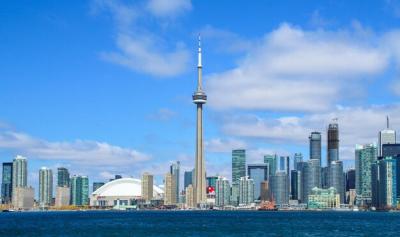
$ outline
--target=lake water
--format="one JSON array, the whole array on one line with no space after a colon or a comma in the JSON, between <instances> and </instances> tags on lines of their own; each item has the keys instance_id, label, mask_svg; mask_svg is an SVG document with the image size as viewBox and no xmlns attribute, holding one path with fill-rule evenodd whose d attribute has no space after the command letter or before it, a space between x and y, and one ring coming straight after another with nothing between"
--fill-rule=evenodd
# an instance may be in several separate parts
<instances>
[{"instance_id":1,"label":"lake water","mask_svg":"<svg viewBox=\"0 0 400 237\"><path fill-rule=\"evenodd\" d=\"M87 211L85 212L26 212L0 213L0 236L110 236L400 236L400 213L376 212L268 212L246 211L147 211L125 212L101 211Z\"/></svg>"}]
</instances>

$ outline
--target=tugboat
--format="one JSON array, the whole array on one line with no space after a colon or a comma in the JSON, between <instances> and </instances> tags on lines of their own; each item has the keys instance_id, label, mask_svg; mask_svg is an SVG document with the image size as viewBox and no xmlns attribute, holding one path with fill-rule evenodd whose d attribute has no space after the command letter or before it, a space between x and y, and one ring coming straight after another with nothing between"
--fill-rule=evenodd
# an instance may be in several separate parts
<instances>
[{"instance_id":1,"label":"tugboat","mask_svg":"<svg viewBox=\"0 0 400 237\"><path fill-rule=\"evenodd\" d=\"M258 210L261 211L278 211L278 209L275 204L275 203L273 196L271 201L265 201L261 202L260 206Z\"/></svg>"}]
</instances>

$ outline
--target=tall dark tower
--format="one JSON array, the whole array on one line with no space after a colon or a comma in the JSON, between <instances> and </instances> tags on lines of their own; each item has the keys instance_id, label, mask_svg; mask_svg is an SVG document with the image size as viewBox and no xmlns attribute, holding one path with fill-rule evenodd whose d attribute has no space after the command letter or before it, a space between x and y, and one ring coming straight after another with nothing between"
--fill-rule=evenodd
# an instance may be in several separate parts
<instances>
[{"instance_id":1,"label":"tall dark tower","mask_svg":"<svg viewBox=\"0 0 400 237\"><path fill-rule=\"evenodd\" d=\"M202 67L201 44L201 40L199 35L198 60L198 78L197 89L193 95L193 103L195 103L197 107L197 115L196 138L196 146L195 169L195 185L194 183L195 191L194 197L195 199L195 203L200 204L206 202L206 176L204 156L203 133L203 108L203 104L206 104L207 97L205 93L202 89Z\"/></svg>"},{"instance_id":2,"label":"tall dark tower","mask_svg":"<svg viewBox=\"0 0 400 237\"><path fill-rule=\"evenodd\" d=\"M327 140L327 164L328 168L330 166L332 161L338 161L339 159L339 130L338 126L337 119L334 119L332 123L328 125Z\"/></svg>"}]
</instances>

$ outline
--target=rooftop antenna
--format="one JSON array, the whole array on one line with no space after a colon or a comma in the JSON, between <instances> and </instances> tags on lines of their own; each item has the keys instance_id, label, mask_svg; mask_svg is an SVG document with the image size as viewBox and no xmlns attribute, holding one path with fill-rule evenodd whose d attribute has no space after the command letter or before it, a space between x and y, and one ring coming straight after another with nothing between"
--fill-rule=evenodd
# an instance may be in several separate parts
<instances>
[{"instance_id":1,"label":"rooftop antenna","mask_svg":"<svg viewBox=\"0 0 400 237\"><path fill-rule=\"evenodd\" d=\"M389 129L389 116L386 116L387 120L387 129Z\"/></svg>"}]
</instances>

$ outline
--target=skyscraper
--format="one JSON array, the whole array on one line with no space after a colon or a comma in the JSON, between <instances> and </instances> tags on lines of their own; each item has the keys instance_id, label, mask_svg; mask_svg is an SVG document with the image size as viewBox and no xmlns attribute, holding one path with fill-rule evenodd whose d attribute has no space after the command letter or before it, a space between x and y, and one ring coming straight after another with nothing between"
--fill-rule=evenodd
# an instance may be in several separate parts
<instances>
[{"instance_id":1,"label":"skyscraper","mask_svg":"<svg viewBox=\"0 0 400 237\"><path fill-rule=\"evenodd\" d=\"M148 202L153 198L153 175L150 174L146 172L142 175L141 186L141 190L142 198Z\"/></svg>"},{"instance_id":2,"label":"skyscraper","mask_svg":"<svg viewBox=\"0 0 400 237\"><path fill-rule=\"evenodd\" d=\"M105 184L104 182L93 182L92 191L93 192L94 192Z\"/></svg>"},{"instance_id":3,"label":"skyscraper","mask_svg":"<svg viewBox=\"0 0 400 237\"><path fill-rule=\"evenodd\" d=\"M315 159L319 160L321 167L321 133L319 132L312 132L309 137L310 153L310 161L311 159Z\"/></svg>"},{"instance_id":4,"label":"skyscraper","mask_svg":"<svg viewBox=\"0 0 400 237\"><path fill-rule=\"evenodd\" d=\"M70 175L68 169L63 167L59 167L58 169L57 167L57 186L60 187L69 187L70 185Z\"/></svg>"},{"instance_id":5,"label":"skyscraper","mask_svg":"<svg viewBox=\"0 0 400 237\"><path fill-rule=\"evenodd\" d=\"M386 157L383 159L378 161L379 173L379 184L378 188L379 198L379 207L383 209L396 208L397 206L397 201L396 178L397 174L396 169L396 160L391 157Z\"/></svg>"},{"instance_id":6,"label":"skyscraper","mask_svg":"<svg viewBox=\"0 0 400 237\"><path fill-rule=\"evenodd\" d=\"M70 205L71 191L70 187L56 187L56 191L55 204L56 207L61 207Z\"/></svg>"},{"instance_id":7,"label":"skyscraper","mask_svg":"<svg viewBox=\"0 0 400 237\"><path fill-rule=\"evenodd\" d=\"M206 203L206 170L204 158L203 130L203 104L206 104L207 97L205 93L202 88L202 66L201 49L201 45L200 36L199 36L198 59L198 80L197 89L193 96L193 101L197 107L197 115L196 138L196 147L195 170L195 175L196 177L194 186L195 194L195 204Z\"/></svg>"},{"instance_id":8,"label":"skyscraper","mask_svg":"<svg viewBox=\"0 0 400 237\"><path fill-rule=\"evenodd\" d=\"M1 197L3 204L7 204L11 202L12 198L12 190L13 164L12 162L4 162L2 168L2 180L1 193Z\"/></svg>"},{"instance_id":9,"label":"skyscraper","mask_svg":"<svg viewBox=\"0 0 400 237\"><path fill-rule=\"evenodd\" d=\"M174 182L176 186L175 188L176 196L176 201L179 202L180 184L179 179L180 181L180 162L178 161L175 163L171 164L170 169L170 173L174 176L175 180L175 182Z\"/></svg>"},{"instance_id":10,"label":"skyscraper","mask_svg":"<svg viewBox=\"0 0 400 237\"><path fill-rule=\"evenodd\" d=\"M246 205L254 202L254 181L246 176L242 177L241 177L239 181L239 204Z\"/></svg>"},{"instance_id":11,"label":"skyscraper","mask_svg":"<svg viewBox=\"0 0 400 237\"><path fill-rule=\"evenodd\" d=\"M194 170L190 171L185 171L184 174L184 187L185 189L190 185L194 183L193 180L194 176L193 173L194 175Z\"/></svg>"},{"instance_id":12,"label":"skyscraper","mask_svg":"<svg viewBox=\"0 0 400 237\"><path fill-rule=\"evenodd\" d=\"M13 173L12 171L13 176L12 180L13 184L13 190L17 187L27 187L27 159L24 157L18 155L13 161Z\"/></svg>"},{"instance_id":13,"label":"skyscraper","mask_svg":"<svg viewBox=\"0 0 400 237\"><path fill-rule=\"evenodd\" d=\"M350 191L350 189L355 189L355 169L350 169L346 171L346 191Z\"/></svg>"},{"instance_id":14,"label":"skyscraper","mask_svg":"<svg viewBox=\"0 0 400 237\"><path fill-rule=\"evenodd\" d=\"M316 159L312 159L307 161L304 165L302 172L302 197L301 199L303 203L307 203L308 201L308 195L310 195L312 191L312 189L316 187L319 188L321 187L321 175L320 160Z\"/></svg>"},{"instance_id":15,"label":"skyscraper","mask_svg":"<svg viewBox=\"0 0 400 237\"><path fill-rule=\"evenodd\" d=\"M41 207L44 207L49 206L52 204L53 192L53 175L52 170L46 167L42 167L39 171L39 203Z\"/></svg>"},{"instance_id":16,"label":"skyscraper","mask_svg":"<svg viewBox=\"0 0 400 237\"><path fill-rule=\"evenodd\" d=\"M339 160L339 128L337 123L335 122L330 124L329 123L327 134L327 166L330 166L332 161L336 161ZM339 192L338 190L335 191Z\"/></svg>"},{"instance_id":17,"label":"skyscraper","mask_svg":"<svg viewBox=\"0 0 400 237\"><path fill-rule=\"evenodd\" d=\"M362 206L370 204L372 200L371 179L371 165L376 161L377 153L377 149L375 144L369 144L365 145L356 145L355 154L355 161L356 183L356 189L357 195L356 199L357 205Z\"/></svg>"},{"instance_id":18,"label":"skyscraper","mask_svg":"<svg viewBox=\"0 0 400 237\"><path fill-rule=\"evenodd\" d=\"M291 170L291 190L291 199L294 200L300 200L301 194L301 171L297 170Z\"/></svg>"},{"instance_id":19,"label":"skyscraper","mask_svg":"<svg viewBox=\"0 0 400 237\"><path fill-rule=\"evenodd\" d=\"M232 183L237 183L240 179L241 177L245 177L246 175L246 154L244 149L239 149L237 150L233 150L232 153Z\"/></svg>"},{"instance_id":20,"label":"skyscraper","mask_svg":"<svg viewBox=\"0 0 400 237\"><path fill-rule=\"evenodd\" d=\"M215 205L221 207L229 205L230 201L230 187L229 180L223 177L218 177L218 178L216 181L216 190L215 188L216 194L216 198Z\"/></svg>"},{"instance_id":21,"label":"skyscraper","mask_svg":"<svg viewBox=\"0 0 400 237\"><path fill-rule=\"evenodd\" d=\"M270 178L268 181L265 181L261 182L261 201L271 201L271 192L269 184L270 180L269 182Z\"/></svg>"},{"instance_id":22,"label":"skyscraper","mask_svg":"<svg viewBox=\"0 0 400 237\"><path fill-rule=\"evenodd\" d=\"M293 162L293 166L295 170L299 170L298 167L297 163L298 165L298 163L303 161L303 157L302 153L295 153L294 156Z\"/></svg>"},{"instance_id":23,"label":"skyscraper","mask_svg":"<svg viewBox=\"0 0 400 237\"><path fill-rule=\"evenodd\" d=\"M263 181L268 180L268 164L249 164L247 168L248 177L254 181L254 196L256 200L260 200L261 196L261 184Z\"/></svg>"},{"instance_id":24,"label":"skyscraper","mask_svg":"<svg viewBox=\"0 0 400 237\"><path fill-rule=\"evenodd\" d=\"M164 204L167 205L174 205L177 203L176 196L176 180L174 176L174 175L169 172L165 175L165 179L164 184L165 189Z\"/></svg>"},{"instance_id":25,"label":"skyscraper","mask_svg":"<svg viewBox=\"0 0 400 237\"><path fill-rule=\"evenodd\" d=\"M271 189L271 193L272 199L274 199L277 205L288 204L289 202L289 196L288 177L286 173L286 172L281 171L277 171L275 175L271 176L269 181Z\"/></svg>"},{"instance_id":26,"label":"skyscraper","mask_svg":"<svg viewBox=\"0 0 400 237\"><path fill-rule=\"evenodd\" d=\"M344 203L344 189L343 170L343 165L342 161L336 160L338 161L332 161L330 166L329 167L329 186L335 188L337 194L339 194L340 198L340 203Z\"/></svg>"},{"instance_id":27,"label":"skyscraper","mask_svg":"<svg viewBox=\"0 0 400 237\"><path fill-rule=\"evenodd\" d=\"M186 207L189 208L193 208L197 205L194 202L194 193L192 184L190 184L186 187L185 191L186 201Z\"/></svg>"},{"instance_id":28,"label":"skyscraper","mask_svg":"<svg viewBox=\"0 0 400 237\"><path fill-rule=\"evenodd\" d=\"M276 171L277 159L276 161L277 157L276 155L265 155L264 158L264 163L267 164L268 164L269 173L268 177L269 176L275 175Z\"/></svg>"},{"instance_id":29,"label":"skyscraper","mask_svg":"<svg viewBox=\"0 0 400 237\"><path fill-rule=\"evenodd\" d=\"M71 204L77 206L89 205L89 181L87 176L73 176L71 179Z\"/></svg>"},{"instance_id":30,"label":"skyscraper","mask_svg":"<svg viewBox=\"0 0 400 237\"><path fill-rule=\"evenodd\" d=\"M395 144L396 142L396 131L391 129L390 128L389 123L389 119L387 116L387 124L386 129L383 130L379 132L378 143L378 156L383 156L382 152L382 148L383 144Z\"/></svg>"}]
</instances>

